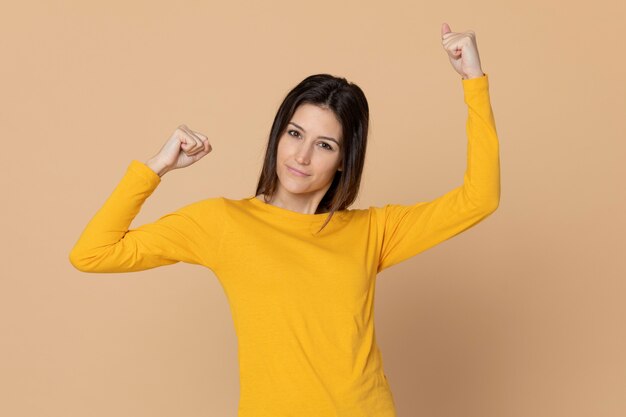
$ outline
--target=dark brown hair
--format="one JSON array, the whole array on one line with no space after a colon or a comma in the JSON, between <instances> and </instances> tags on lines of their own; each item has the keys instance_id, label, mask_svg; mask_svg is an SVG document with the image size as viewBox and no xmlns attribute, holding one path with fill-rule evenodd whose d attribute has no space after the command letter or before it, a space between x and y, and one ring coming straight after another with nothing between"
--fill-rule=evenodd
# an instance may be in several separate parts
<instances>
[{"instance_id":1,"label":"dark brown hair","mask_svg":"<svg viewBox=\"0 0 626 417\"><path fill-rule=\"evenodd\" d=\"M267 203L276 190L279 179L276 173L277 148L281 136L299 105L306 103L317 105L332 110L342 126L343 145L342 160L342 171L337 171L328 190L318 205L316 214L330 212L320 231L328 224L335 211L344 210L354 202L358 194L366 153L369 119L369 107L365 96L360 87L342 77L338 77L327 74L315 74L304 79L287 94L277 112L273 122L268 141L263 165L255 195L264 194Z\"/></svg>"}]
</instances>

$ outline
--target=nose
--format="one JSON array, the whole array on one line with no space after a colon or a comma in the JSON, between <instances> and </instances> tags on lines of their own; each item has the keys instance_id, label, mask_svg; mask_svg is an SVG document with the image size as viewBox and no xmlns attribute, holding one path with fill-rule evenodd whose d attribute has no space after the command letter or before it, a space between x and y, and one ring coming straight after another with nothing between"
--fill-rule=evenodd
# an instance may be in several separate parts
<instances>
[{"instance_id":1,"label":"nose","mask_svg":"<svg viewBox=\"0 0 626 417\"><path fill-rule=\"evenodd\" d=\"M301 143L299 147L297 148L295 158L297 162L303 165L308 165L310 162L310 147L305 143Z\"/></svg>"}]
</instances>

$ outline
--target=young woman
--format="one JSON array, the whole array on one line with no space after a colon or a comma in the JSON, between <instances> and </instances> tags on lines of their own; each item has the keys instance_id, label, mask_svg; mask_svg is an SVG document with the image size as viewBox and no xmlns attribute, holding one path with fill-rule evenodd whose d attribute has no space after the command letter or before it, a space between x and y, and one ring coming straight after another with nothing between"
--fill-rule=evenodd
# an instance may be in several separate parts
<instances>
[{"instance_id":1,"label":"young woman","mask_svg":"<svg viewBox=\"0 0 626 417\"><path fill-rule=\"evenodd\" d=\"M468 160L463 184L433 200L409 205L390 204L366 209L349 209L358 193L365 156L369 121L367 101L359 86L328 74L310 75L289 92L279 108L270 133L263 167L255 194L239 200L215 197L189 204L152 222L130 230L129 225L167 172L194 164L212 150L206 136L181 125L156 155L144 163L133 159L117 187L86 227L69 256L74 267L85 272L124 272L145 270L182 261L210 268L220 280L230 305L238 338L240 377L239 417L328 416L395 417L396 410L375 336L374 321L375 278L378 273L468 229L496 211L500 200L499 145L490 101L487 75L482 72L474 32L453 33L446 23L442 27L442 42L453 66L460 75L467 109Z\"/></svg>"}]
</instances>

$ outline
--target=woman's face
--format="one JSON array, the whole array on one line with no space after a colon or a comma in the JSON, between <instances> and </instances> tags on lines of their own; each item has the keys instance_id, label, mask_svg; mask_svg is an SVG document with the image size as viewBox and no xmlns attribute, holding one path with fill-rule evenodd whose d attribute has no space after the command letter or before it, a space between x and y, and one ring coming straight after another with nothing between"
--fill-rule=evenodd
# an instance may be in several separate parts
<instances>
[{"instance_id":1,"label":"woman's face","mask_svg":"<svg viewBox=\"0 0 626 417\"><path fill-rule=\"evenodd\" d=\"M296 194L322 198L330 186L333 178L341 164L342 148L342 126L335 116L332 110L308 103L304 103L298 107L279 140L277 152L277 174L279 179L278 194Z\"/></svg>"}]
</instances>

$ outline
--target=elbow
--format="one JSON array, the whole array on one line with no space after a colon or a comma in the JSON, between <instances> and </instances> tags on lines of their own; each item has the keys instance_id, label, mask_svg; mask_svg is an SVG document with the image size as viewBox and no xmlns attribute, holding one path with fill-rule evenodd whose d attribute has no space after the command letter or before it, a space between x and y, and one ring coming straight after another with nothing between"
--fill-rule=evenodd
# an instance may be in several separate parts
<instances>
[{"instance_id":1,"label":"elbow","mask_svg":"<svg viewBox=\"0 0 626 417\"><path fill-rule=\"evenodd\" d=\"M492 199L486 206L486 209L489 214L493 213L494 212L498 209L500 200L499 198L500 197Z\"/></svg>"},{"instance_id":2,"label":"elbow","mask_svg":"<svg viewBox=\"0 0 626 417\"><path fill-rule=\"evenodd\" d=\"M72 250L69 255L69 260L72 266L76 269L82 272L90 272L92 271L88 268L88 264L85 260L85 257L81 255L78 251L74 250Z\"/></svg>"},{"instance_id":3,"label":"elbow","mask_svg":"<svg viewBox=\"0 0 626 417\"><path fill-rule=\"evenodd\" d=\"M488 190L475 190L464 184L464 192L463 196L468 204L472 207L474 211L479 212L483 214L490 215L498 209L500 200L500 189L499 184L496 188L492 188Z\"/></svg>"},{"instance_id":4,"label":"elbow","mask_svg":"<svg viewBox=\"0 0 626 417\"><path fill-rule=\"evenodd\" d=\"M488 194L484 196L478 200L477 204L486 214L490 215L498 209L500 200L500 188L498 184L498 187L494 189Z\"/></svg>"},{"instance_id":5,"label":"elbow","mask_svg":"<svg viewBox=\"0 0 626 417\"><path fill-rule=\"evenodd\" d=\"M478 201L474 201L473 204L475 210L485 216L491 215L492 213L496 211L499 205L499 198L493 198L489 199L485 199Z\"/></svg>"},{"instance_id":6,"label":"elbow","mask_svg":"<svg viewBox=\"0 0 626 417\"><path fill-rule=\"evenodd\" d=\"M81 259L75 250L72 250L69 254L69 261L72 266L76 269L82 272L84 272L84 267L82 263L81 264Z\"/></svg>"},{"instance_id":7,"label":"elbow","mask_svg":"<svg viewBox=\"0 0 626 417\"><path fill-rule=\"evenodd\" d=\"M494 198L484 202L480 205L481 209L486 215L490 215L496 211L498 209L499 205L499 198Z\"/></svg>"}]
</instances>

